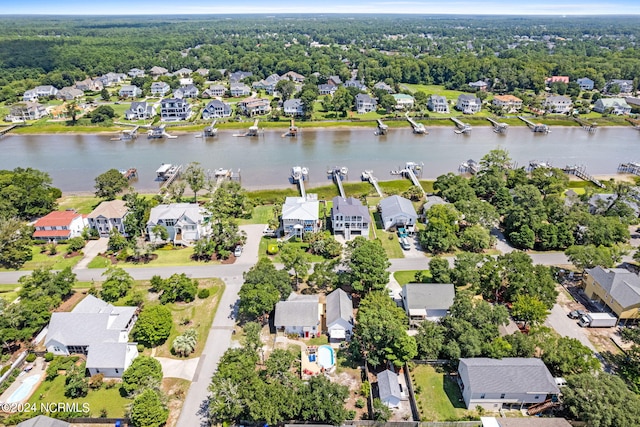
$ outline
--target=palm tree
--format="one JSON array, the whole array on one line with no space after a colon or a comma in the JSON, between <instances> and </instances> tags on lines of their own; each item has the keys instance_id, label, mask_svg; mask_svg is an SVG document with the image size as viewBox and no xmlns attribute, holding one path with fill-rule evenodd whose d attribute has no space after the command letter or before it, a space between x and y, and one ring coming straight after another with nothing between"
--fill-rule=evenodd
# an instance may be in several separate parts
<instances>
[{"instance_id":1,"label":"palm tree","mask_svg":"<svg viewBox=\"0 0 640 427\"><path fill-rule=\"evenodd\" d=\"M195 330L191 329L186 331L183 335L178 336L174 341L172 347L174 353L180 356L185 357L192 353L195 349L196 345L196 337Z\"/></svg>"}]
</instances>

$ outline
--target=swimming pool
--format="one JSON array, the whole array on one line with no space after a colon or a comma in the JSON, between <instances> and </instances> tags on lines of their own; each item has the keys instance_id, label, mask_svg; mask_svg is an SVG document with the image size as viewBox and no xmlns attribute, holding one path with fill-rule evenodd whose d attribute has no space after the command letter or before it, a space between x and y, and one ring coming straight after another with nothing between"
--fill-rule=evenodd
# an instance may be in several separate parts
<instances>
[{"instance_id":1,"label":"swimming pool","mask_svg":"<svg viewBox=\"0 0 640 427\"><path fill-rule=\"evenodd\" d=\"M35 385L39 382L42 374L31 376L25 379L22 383L9 397L5 403L17 403L22 401L28 398L31 394Z\"/></svg>"},{"instance_id":2,"label":"swimming pool","mask_svg":"<svg viewBox=\"0 0 640 427\"><path fill-rule=\"evenodd\" d=\"M317 363L321 368L328 369L334 366L335 362L334 351L332 347L327 345L323 345L318 348L317 355L318 353Z\"/></svg>"}]
</instances>

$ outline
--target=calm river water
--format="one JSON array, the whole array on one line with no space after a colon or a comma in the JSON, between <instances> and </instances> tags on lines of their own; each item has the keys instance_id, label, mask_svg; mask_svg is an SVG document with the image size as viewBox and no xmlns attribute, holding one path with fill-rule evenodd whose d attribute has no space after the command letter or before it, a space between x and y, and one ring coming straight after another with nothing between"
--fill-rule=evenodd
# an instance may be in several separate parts
<instances>
[{"instance_id":1,"label":"calm river water","mask_svg":"<svg viewBox=\"0 0 640 427\"><path fill-rule=\"evenodd\" d=\"M568 164L584 165L591 174L615 174L619 163L640 160L640 132L631 128L601 128L594 135L578 128L553 128L549 135L535 134L526 128L512 128L507 135L498 135L489 127L474 128L470 135L455 135L451 127L429 129L430 135L414 135L410 129L390 129L387 136L376 136L373 129L340 129L302 130L297 138L281 138L282 130L267 130L257 138L233 137L234 131L220 131L216 138L202 139L193 134L180 135L177 139L148 139L144 135L133 141L111 141L109 135L8 135L0 139L0 169L12 169L17 166L38 168L49 173L55 185L65 192L93 191L95 176L111 168L124 169L136 167L140 177L133 185L140 191L157 189L159 185L155 180L155 171L161 163L184 164L199 161L205 169L230 168L234 170L241 169L242 185L248 188L277 187L287 186L292 165L308 166L311 186L327 184L326 169L332 166L348 166L349 172L348 181L357 181L363 169L372 169L380 180L394 179L388 172L398 168L408 161L425 162L423 178L434 178L444 173L457 170L460 163L469 159L478 160L491 149L500 147L508 150L512 158L521 166L526 166L530 160L549 161L553 166L562 167Z\"/></svg>"}]
</instances>

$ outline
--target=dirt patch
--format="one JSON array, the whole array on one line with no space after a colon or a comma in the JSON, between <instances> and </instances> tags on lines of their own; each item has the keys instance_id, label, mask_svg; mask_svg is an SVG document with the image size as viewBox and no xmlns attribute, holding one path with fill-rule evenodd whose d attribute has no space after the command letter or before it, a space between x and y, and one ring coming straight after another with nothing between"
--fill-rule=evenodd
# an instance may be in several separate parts
<instances>
[{"instance_id":1,"label":"dirt patch","mask_svg":"<svg viewBox=\"0 0 640 427\"><path fill-rule=\"evenodd\" d=\"M172 378L162 379L161 387L168 399L167 406L169 410L169 414L166 426L171 427L176 426L190 383L189 381L181 379Z\"/></svg>"},{"instance_id":2,"label":"dirt patch","mask_svg":"<svg viewBox=\"0 0 640 427\"><path fill-rule=\"evenodd\" d=\"M67 253L64 256L65 260L66 259L72 258L83 255L82 252L77 251L73 251L75 252Z\"/></svg>"},{"instance_id":3,"label":"dirt patch","mask_svg":"<svg viewBox=\"0 0 640 427\"><path fill-rule=\"evenodd\" d=\"M60 306L53 311L55 312L68 312L72 310L86 295L86 294L79 292L74 292L69 298L62 302Z\"/></svg>"},{"instance_id":4,"label":"dirt patch","mask_svg":"<svg viewBox=\"0 0 640 427\"><path fill-rule=\"evenodd\" d=\"M150 254L148 255L143 257L137 258L132 256L128 257L127 256L126 262L129 262L135 264L146 264L158 258L158 254ZM114 263L113 260L112 258L112 263Z\"/></svg>"},{"instance_id":5,"label":"dirt patch","mask_svg":"<svg viewBox=\"0 0 640 427\"><path fill-rule=\"evenodd\" d=\"M226 259L221 259L220 262L222 264L231 264L235 263L235 262L237 258L232 254Z\"/></svg>"}]
</instances>

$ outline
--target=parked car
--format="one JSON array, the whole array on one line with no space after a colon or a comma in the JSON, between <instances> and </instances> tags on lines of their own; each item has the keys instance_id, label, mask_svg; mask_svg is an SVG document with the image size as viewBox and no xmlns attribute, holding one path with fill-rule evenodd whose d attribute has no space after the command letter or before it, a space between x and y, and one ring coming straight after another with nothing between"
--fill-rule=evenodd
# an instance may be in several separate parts
<instances>
[{"instance_id":1,"label":"parked car","mask_svg":"<svg viewBox=\"0 0 640 427\"><path fill-rule=\"evenodd\" d=\"M234 256L237 257L241 256L243 248L241 245L237 245L234 252Z\"/></svg>"},{"instance_id":2,"label":"parked car","mask_svg":"<svg viewBox=\"0 0 640 427\"><path fill-rule=\"evenodd\" d=\"M574 310L569 313L568 312L568 317L572 319L577 319L581 317L586 314L586 311L582 310Z\"/></svg>"}]
</instances>

